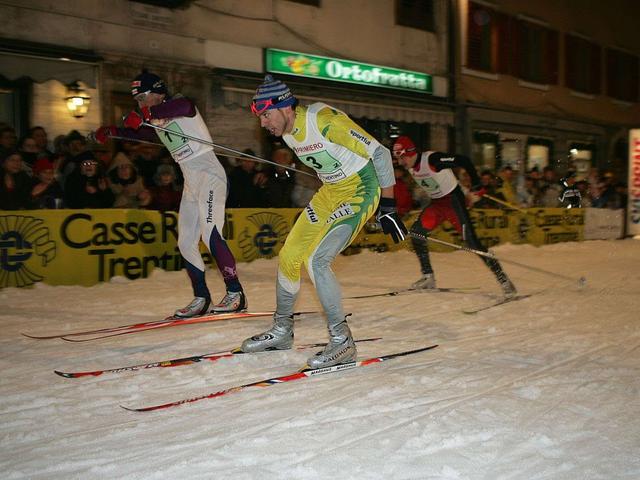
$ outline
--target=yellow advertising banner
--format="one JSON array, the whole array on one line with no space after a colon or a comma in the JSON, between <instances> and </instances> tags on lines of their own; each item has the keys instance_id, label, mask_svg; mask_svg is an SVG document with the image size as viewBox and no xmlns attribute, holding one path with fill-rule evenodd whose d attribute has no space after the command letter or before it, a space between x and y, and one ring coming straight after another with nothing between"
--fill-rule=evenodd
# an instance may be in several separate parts
<instances>
[{"instance_id":1,"label":"yellow advertising banner","mask_svg":"<svg viewBox=\"0 0 640 480\"><path fill-rule=\"evenodd\" d=\"M176 212L161 212L144 210L104 209L100 210L43 210L4 212L0 215L0 287L24 287L39 282L55 285L92 285L120 275L130 279L144 278L155 268L173 271L182 269L182 259L177 248L178 218ZM258 209L242 209L228 212L225 230L230 247L237 261L249 261L259 258L270 258L277 255L300 210L296 209L263 210ZM202 243L201 249L205 263L210 264L212 259Z\"/></svg>"},{"instance_id":2,"label":"yellow advertising banner","mask_svg":"<svg viewBox=\"0 0 640 480\"><path fill-rule=\"evenodd\" d=\"M101 210L40 210L5 212L0 213L0 287L26 287L38 282L54 285L93 285L121 275L130 280L147 277L154 268L174 271L182 269L182 259L177 247L178 227L178 215L174 212L162 212L143 210L105 209ZM479 238L487 248L506 242L538 245L583 239L584 214L582 209L532 209L527 213L508 213L503 210L472 210L471 215ZM224 235L237 261L244 262L277 256L301 209L229 209L227 213ZM375 222L369 222L344 254L351 254L367 249L378 251L391 251L410 247L409 240L396 245L376 227ZM463 241L457 231L447 221L431 234L441 240L460 245ZM206 248L201 244L204 261L210 265L212 260ZM430 243L432 251L448 251L448 247ZM404 221L410 227L419 212L415 212Z\"/></svg>"}]
</instances>

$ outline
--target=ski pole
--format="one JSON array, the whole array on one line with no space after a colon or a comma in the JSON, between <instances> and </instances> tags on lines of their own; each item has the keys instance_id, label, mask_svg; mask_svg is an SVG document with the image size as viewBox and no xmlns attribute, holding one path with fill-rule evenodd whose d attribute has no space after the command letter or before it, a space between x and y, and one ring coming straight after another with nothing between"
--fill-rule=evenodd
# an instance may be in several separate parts
<instances>
[{"instance_id":1,"label":"ski pole","mask_svg":"<svg viewBox=\"0 0 640 480\"><path fill-rule=\"evenodd\" d=\"M172 130L146 122L142 122L142 125L153 128L153 129L163 131L180 137L189 139L216 148L234 153L238 155L252 159L259 162L274 165L306 175L316 178L314 177L316 176L296 168L287 166L249 154L221 145L198 138L184 133L176 132Z\"/></svg>"},{"instance_id":2,"label":"ski pole","mask_svg":"<svg viewBox=\"0 0 640 480\"><path fill-rule=\"evenodd\" d=\"M423 235L410 230L409 235L420 240L433 242L453 248L465 251L501 262L515 265L523 268L553 276L573 282L577 282L580 287L583 287L586 283L586 279L583 275L578 279L553 272L517 262L512 260L500 259L491 253L455 244L438 239Z\"/></svg>"},{"instance_id":3,"label":"ski pole","mask_svg":"<svg viewBox=\"0 0 640 480\"><path fill-rule=\"evenodd\" d=\"M135 138L126 137L114 135L109 135L109 138L127 141L140 143L153 145L163 147L165 147L165 145L161 143L154 142ZM240 159L243 157L236 155L225 155L226 157L236 159ZM87 139L91 141L95 141L88 134Z\"/></svg>"},{"instance_id":4,"label":"ski pole","mask_svg":"<svg viewBox=\"0 0 640 480\"><path fill-rule=\"evenodd\" d=\"M153 145L164 147L164 144L140 139L137 139L119 136L111 135L110 134L109 138L126 141L135 142Z\"/></svg>"},{"instance_id":5,"label":"ski pole","mask_svg":"<svg viewBox=\"0 0 640 480\"><path fill-rule=\"evenodd\" d=\"M529 212L525 209L521 208L503 200L497 198L493 196L488 194L481 195L496 203L500 204L509 208L510 209L521 212L527 214L531 214L531 212Z\"/></svg>"}]
</instances>

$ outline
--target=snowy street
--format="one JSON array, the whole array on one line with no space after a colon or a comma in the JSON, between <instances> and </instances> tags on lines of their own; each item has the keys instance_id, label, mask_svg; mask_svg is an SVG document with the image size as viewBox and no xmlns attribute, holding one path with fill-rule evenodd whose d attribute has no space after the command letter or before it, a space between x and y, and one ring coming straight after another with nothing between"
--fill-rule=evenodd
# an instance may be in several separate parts
<instances>
[{"instance_id":1,"label":"snowy street","mask_svg":"<svg viewBox=\"0 0 640 480\"><path fill-rule=\"evenodd\" d=\"M431 253L438 286L469 288L465 293L414 293L398 296L343 300L355 338L384 337L358 346L360 359L440 344L436 349L353 370L262 388L254 388L165 410L142 413L126 411L118 406L140 407L206 394L230 387L296 371L316 350L296 350L239 356L198 364L73 379L58 377L53 370L78 371L118 367L230 349L272 324L269 316L174 327L82 343L28 339L19 333L43 334L100 328L161 319L193 298L185 272L155 271L149 279L130 281L120 278L92 287L54 287L38 283L34 289L0 289L0 399L0 470L2 479L328 479L604 479L639 479L640 469L640 240L627 240L556 244L542 247L505 245L492 249L497 256L559 274L554 276L503 263L520 293L531 297L473 314L462 312L494 302L501 289L480 259L466 252ZM345 297L406 288L419 277L419 263L412 252L366 253L339 257L333 266ZM237 264L252 312L274 309L277 258ZM296 344L327 341L324 317L319 313L300 316L296 323ZM305 271L297 311L321 309ZM222 296L223 283L215 270L206 273L214 297ZM587 280L583 288L577 280L584 275Z\"/></svg>"}]
</instances>

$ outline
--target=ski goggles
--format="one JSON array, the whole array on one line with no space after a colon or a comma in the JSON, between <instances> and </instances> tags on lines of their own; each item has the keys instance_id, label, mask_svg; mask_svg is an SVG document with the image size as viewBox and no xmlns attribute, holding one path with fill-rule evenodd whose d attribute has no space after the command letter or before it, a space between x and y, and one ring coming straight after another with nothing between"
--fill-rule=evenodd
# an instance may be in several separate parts
<instances>
[{"instance_id":1,"label":"ski goggles","mask_svg":"<svg viewBox=\"0 0 640 480\"><path fill-rule=\"evenodd\" d=\"M142 92L138 94L133 97L136 102L140 102L144 101L151 92L152 91L145 91L147 92Z\"/></svg>"},{"instance_id":2,"label":"ski goggles","mask_svg":"<svg viewBox=\"0 0 640 480\"><path fill-rule=\"evenodd\" d=\"M397 159L403 156L408 153L412 153L416 150L414 149L410 149L401 148L397 149L394 149L392 152L393 157Z\"/></svg>"},{"instance_id":3,"label":"ski goggles","mask_svg":"<svg viewBox=\"0 0 640 480\"><path fill-rule=\"evenodd\" d=\"M262 100L253 100L251 104L251 112L257 116L260 116L262 113L270 108L275 108L274 98Z\"/></svg>"}]
</instances>

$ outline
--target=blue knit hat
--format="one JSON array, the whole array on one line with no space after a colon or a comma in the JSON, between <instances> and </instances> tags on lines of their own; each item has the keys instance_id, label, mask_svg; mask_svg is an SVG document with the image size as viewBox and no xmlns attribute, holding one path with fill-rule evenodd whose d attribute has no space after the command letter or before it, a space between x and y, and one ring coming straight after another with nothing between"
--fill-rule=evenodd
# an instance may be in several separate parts
<instances>
[{"instance_id":1,"label":"blue knit hat","mask_svg":"<svg viewBox=\"0 0 640 480\"><path fill-rule=\"evenodd\" d=\"M264 81L257 89L252 101L251 108L252 112L258 116L266 110L277 108L281 108L292 105L297 101L288 87L284 82L274 79L269 73L264 77Z\"/></svg>"}]
</instances>

